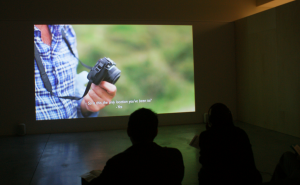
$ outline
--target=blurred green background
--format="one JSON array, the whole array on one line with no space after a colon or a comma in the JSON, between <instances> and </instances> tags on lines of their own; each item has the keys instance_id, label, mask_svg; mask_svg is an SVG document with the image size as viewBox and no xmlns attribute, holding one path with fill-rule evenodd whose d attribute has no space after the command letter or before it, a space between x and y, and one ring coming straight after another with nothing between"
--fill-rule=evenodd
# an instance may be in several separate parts
<instances>
[{"instance_id":1,"label":"blurred green background","mask_svg":"<svg viewBox=\"0 0 300 185\"><path fill-rule=\"evenodd\" d=\"M116 82L117 92L114 101L129 100L151 100L151 102L127 104L110 104L100 111L99 116L108 116L129 115L135 110L142 107L149 108L158 113L189 112L195 111L194 75L193 58L193 47L192 26L182 25L72 25L75 31L77 38L77 47L80 60L93 67L99 59L105 57L111 58L117 65L116 65L121 71L121 78ZM84 70L90 72L79 63L77 71L79 73Z\"/></svg>"}]
</instances>

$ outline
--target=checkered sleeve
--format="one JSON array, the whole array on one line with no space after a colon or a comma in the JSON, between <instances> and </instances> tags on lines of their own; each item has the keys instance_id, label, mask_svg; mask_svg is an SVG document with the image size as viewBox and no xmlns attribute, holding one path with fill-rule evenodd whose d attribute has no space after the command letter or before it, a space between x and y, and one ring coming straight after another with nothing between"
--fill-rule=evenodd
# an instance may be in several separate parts
<instances>
[{"instance_id":1,"label":"checkered sleeve","mask_svg":"<svg viewBox=\"0 0 300 185\"><path fill-rule=\"evenodd\" d=\"M78 57L78 53L76 47L76 35L71 25L48 25L48 27L52 36L51 46L46 45L41 38L41 33L38 28L34 27L34 42L40 54L43 65L52 87L53 96L47 91L41 78L40 72L38 68L35 59L34 61L35 83L35 96L36 120L42 120L65 119L82 117L80 106L81 101L58 98L60 96L82 96L77 93L76 81L75 81L77 70L78 61L69 50L66 44L62 39L61 29L64 29L67 38L76 56ZM89 115L93 118L97 113Z\"/></svg>"}]
</instances>

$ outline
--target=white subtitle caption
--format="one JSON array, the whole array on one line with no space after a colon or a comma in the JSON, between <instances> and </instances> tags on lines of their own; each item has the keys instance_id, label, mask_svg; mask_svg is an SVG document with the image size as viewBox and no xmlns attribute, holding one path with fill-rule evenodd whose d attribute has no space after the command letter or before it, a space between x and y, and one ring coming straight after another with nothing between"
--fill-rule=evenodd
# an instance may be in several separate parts
<instances>
[{"instance_id":1,"label":"white subtitle caption","mask_svg":"<svg viewBox=\"0 0 300 185\"><path fill-rule=\"evenodd\" d=\"M136 99L132 100L125 100L117 101L119 100L108 102L105 101L101 102L88 102L88 105L98 105L105 104L103 105L112 104L127 104L142 103L151 103L152 101L152 99L148 99L140 100L142 99L135 100ZM116 108L120 109L124 107L120 106L122 105L118 105Z\"/></svg>"}]
</instances>

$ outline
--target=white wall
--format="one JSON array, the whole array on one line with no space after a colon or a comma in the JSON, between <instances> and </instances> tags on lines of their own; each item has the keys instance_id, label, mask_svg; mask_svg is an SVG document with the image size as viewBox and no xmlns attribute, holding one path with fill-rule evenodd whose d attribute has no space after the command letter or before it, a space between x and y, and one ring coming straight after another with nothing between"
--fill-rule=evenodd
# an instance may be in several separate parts
<instances>
[{"instance_id":1,"label":"white wall","mask_svg":"<svg viewBox=\"0 0 300 185\"><path fill-rule=\"evenodd\" d=\"M106 8L101 5L101 1L93 4L99 6L99 12L91 12L88 8L90 4L82 4L82 8L77 6L77 9L64 3L60 4L56 1L45 2L39 0L39 6L30 2L24 3L24 8L20 11L13 10L13 6L6 11L10 13L1 12L0 27L1 32L0 37L1 42L0 59L2 65L0 69L1 77L1 98L0 135L14 135L16 132L16 126L20 123L25 123L27 127L27 134L92 131L110 129L126 128L128 116L118 117L110 117L83 119L43 121L35 121L34 71L33 60L33 24L42 23L93 23L102 24L107 23L150 24L193 24L194 39L194 55L195 79L196 109L196 113L183 113L159 115L160 125L187 124L203 122L203 115L214 102L221 102L227 104L236 119L236 87L235 56L234 23L206 22L200 22L190 21L191 14L181 14L180 12L174 17L181 17L183 21L179 22L170 19L168 12L173 13L178 7L172 10L172 6L166 8L157 15L153 9L153 16L140 12L139 20L132 20L127 14L134 12L136 7L124 4L116 9L118 10L117 15L125 15L118 21L111 21L108 16L101 17L101 9ZM112 9L111 13L115 13L112 5L108 7ZM47 7L44 12L42 7ZM118 6L117 2L114 6Z\"/></svg>"},{"instance_id":2,"label":"white wall","mask_svg":"<svg viewBox=\"0 0 300 185\"><path fill-rule=\"evenodd\" d=\"M236 37L237 75L237 100L238 120L280 132L295 136L300 137L300 41L300 1L296 1L252 16L235 22L236 30Z\"/></svg>"}]
</instances>

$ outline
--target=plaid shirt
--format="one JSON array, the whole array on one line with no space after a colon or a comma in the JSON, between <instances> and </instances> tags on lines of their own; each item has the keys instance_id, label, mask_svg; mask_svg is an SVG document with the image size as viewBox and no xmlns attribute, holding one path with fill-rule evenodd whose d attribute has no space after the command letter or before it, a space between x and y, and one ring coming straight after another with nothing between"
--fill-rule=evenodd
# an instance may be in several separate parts
<instances>
[{"instance_id":1,"label":"plaid shirt","mask_svg":"<svg viewBox=\"0 0 300 185\"><path fill-rule=\"evenodd\" d=\"M76 45L76 37L73 28L69 25L47 25L52 35L52 42L50 47L42 42L40 30L34 26L34 42L40 54L43 65L52 86L53 96L47 91L41 78L39 69L35 60L34 59L35 77L35 98L36 120L44 120L61 119L82 117L80 106L82 99L78 101L60 98L56 96L73 96L80 97L83 95L77 92L82 91L75 86L76 68L77 70L78 61L69 50L66 44L62 39L61 30L64 29L67 38L76 56L78 56ZM90 116L92 117L97 116L97 113Z\"/></svg>"}]
</instances>

